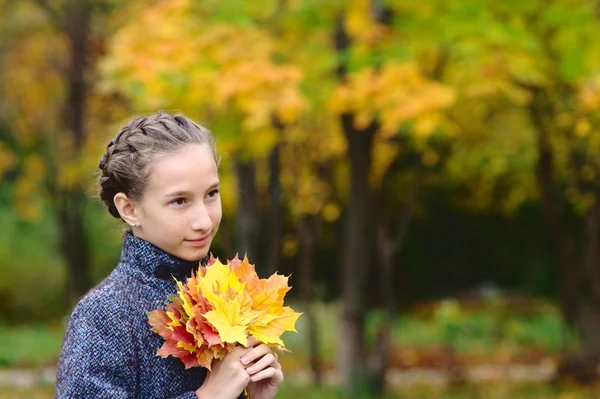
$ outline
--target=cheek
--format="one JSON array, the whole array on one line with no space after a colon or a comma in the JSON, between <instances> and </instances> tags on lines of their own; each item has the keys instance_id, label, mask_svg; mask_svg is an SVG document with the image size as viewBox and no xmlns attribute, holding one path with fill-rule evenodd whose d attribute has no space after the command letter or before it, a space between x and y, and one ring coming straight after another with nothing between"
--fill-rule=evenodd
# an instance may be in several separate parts
<instances>
[{"instance_id":1,"label":"cheek","mask_svg":"<svg viewBox=\"0 0 600 399\"><path fill-rule=\"evenodd\" d=\"M148 212L146 214L146 220L158 228L159 225L161 229L167 229L171 226L175 226L185 221L185 217L183 212L177 212L172 208L168 206L161 204L156 204L150 208L148 208Z\"/></svg>"},{"instance_id":2,"label":"cheek","mask_svg":"<svg viewBox=\"0 0 600 399\"><path fill-rule=\"evenodd\" d=\"M217 201L217 202L214 207L211 208L210 212L210 216L213 223L213 224L218 226L220 224L222 217L222 210L220 201Z\"/></svg>"}]
</instances>

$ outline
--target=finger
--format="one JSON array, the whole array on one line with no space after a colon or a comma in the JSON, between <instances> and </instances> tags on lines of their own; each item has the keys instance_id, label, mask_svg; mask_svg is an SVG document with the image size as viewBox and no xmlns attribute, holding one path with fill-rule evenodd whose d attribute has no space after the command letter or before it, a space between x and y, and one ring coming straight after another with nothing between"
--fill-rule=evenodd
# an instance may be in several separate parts
<instances>
[{"instance_id":1,"label":"finger","mask_svg":"<svg viewBox=\"0 0 600 399\"><path fill-rule=\"evenodd\" d=\"M251 376L250 378L252 382L255 382L267 379L272 379L279 384L283 381L283 373L279 370L272 367L263 370Z\"/></svg>"},{"instance_id":2,"label":"finger","mask_svg":"<svg viewBox=\"0 0 600 399\"><path fill-rule=\"evenodd\" d=\"M246 368L246 371L250 374L248 375L253 375L269 367L275 367L278 363L273 354L274 353L268 353L259 359L252 365Z\"/></svg>"},{"instance_id":3,"label":"finger","mask_svg":"<svg viewBox=\"0 0 600 399\"><path fill-rule=\"evenodd\" d=\"M277 355L274 351L273 354L274 355L276 360L271 366L279 370L282 370L282 366L281 365L278 361Z\"/></svg>"},{"instance_id":4,"label":"finger","mask_svg":"<svg viewBox=\"0 0 600 399\"><path fill-rule=\"evenodd\" d=\"M236 346L227 356L234 358L238 361L249 352L253 349L242 346Z\"/></svg>"},{"instance_id":5,"label":"finger","mask_svg":"<svg viewBox=\"0 0 600 399\"><path fill-rule=\"evenodd\" d=\"M250 350L244 355L240 359L243 365L248 365L262 357L268 353L272 353L271 349L265 344L262 344L255 347Z\"/></svg>"},{"instance_id":6,"label":"finger","mask_svg":"<svg viewBox=\"0 0 600 399\"><path fill-rule=\"evenodd\" d=\"M247 345L246 343L245 347L249 348L257 346L260 343L257 338L253 336L249 336L247 339Z\"/></svg>"}]
</instances>

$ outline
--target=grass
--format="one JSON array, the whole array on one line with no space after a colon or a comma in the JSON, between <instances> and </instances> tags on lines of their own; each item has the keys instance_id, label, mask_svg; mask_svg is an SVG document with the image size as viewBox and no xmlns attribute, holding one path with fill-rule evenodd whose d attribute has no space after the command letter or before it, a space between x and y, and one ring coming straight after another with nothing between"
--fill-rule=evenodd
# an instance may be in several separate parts
<instances>
[{"instance_id":1,"label":"grass","mask_svg":"<svg viewBox=\"0 0 600 399\"><path fill-rule=\"evenodd\" d=\"M550 355L559 354L562 343L564 328L558 311L553 307L543 303L535 304L525 315L495 303L485 304L479 309L466 310L443 302L435 305L428 311L420 311L397 317L393 327L393 345L397 348L407 348L418 351L451 345L460 356L490 359L500 350L514 353L535 349ZM0 367L41 367L55 363L61 346L64 330L59 326L8 326L0 324ZM341 311L339 304L316 303L314 307L316 317L321 357L326 364L333 364L336 358L337 344L342 337L337 321ZM292 371L306 366L308 328L307 317L303 316L297 322L298 333L285 333L283 338L292 353L282 357L285 368ZM377 328L383 317L376 312L370 312L367 317L367 338L374 342ZM300 304L291 304L298 311L304 310Z\"/></svg>"},{"instance_id":2,"label":"grass","mask_svg":"<svg viewBox=\"0 0 600 399\"><path fill-rule=\"evenodd\" d=\"M534 303L525 311L521 308L514 309L502 302L492 302L469 308L455 302L449 301L438 303L399 317L393 322L393 346L398 351L408 349L418 354L437 348L451 346L460 357L488 363L496 358L511 359L514 354L535 348L543 355L555 356L559 353L564 337L564 327L557 309L544 303ZM600 397L600 389L563 386L557 387L544 384L525 385L489 382L485 384L470 384L457 389L440 386L400 386L386 399L421 399L432 398L455 399L517 399L538 398L561 399L583 399ZM0 325L0 367L38 368L55 364L65 331L59 326L10 326ZM287 333L283 336L287 347L293 352L280 356L284 369L290 373L279 395L279 399L302 397L319 398L344 398L343 394L339 388L331 386L319 387L308 385L294 378L291 371L307 369L307 318L301 316L296 326L299 333ZM321 356L326 367L334 367L336 358L337 344L343 337L338 324L341 309L338 304L316 303L314 307L317 321ZM0 398L53 398L53 386L43 386L33 389L0 387ZM375 339L377 328L384 316L376 312L370 312L367 317L367 339L371 341ZM414 366L427 367L426 363L417 359ZM298 311L303 311L301 304L291 304ZM574 342L574 337L568 336L568 342Z\"/></svg>"},{"instance_id":3,"label":"grass","mask_svg":"<svg viewBox=\"0 0 600 399\"><path fill-rule=\"evenodd\" d=\"M568 387L558 389L548 385L517 385L495 384L488 384L484 385L467 385L459 388L447 389L439 389L428 387L416 387L395 392L386 395L385 399L530 399L534 398L555 399L592 399L598 397L600 390L594 388ZM338 399L346 398L340 389L332 387L317 387L305 385L296 385L285 382L277 398L283 399L290 398ZM369 396L365 396L360 399L369 399Z\"/></svg>"},{"instance_id":4,"label":"grass","mask_svg":"<svg viewBox=\"0 0 600 399\"><path fill-rule=\"evenodd\" d=\"M518 385L512 386L504 384L493 384L491 385L471 385L453 389L444 390L422 387L396 392L386 396L386 399L522 399L542 398L547 399L590 399L597 398L600 393L598 388L565 387L559 389L544 385ZM306 385L296 385L286 381L282 387L277 397L281 399L301 398L322 399L341 399L345 397L339 388L329 387L317 387ZM39 388L0 388L0 397L7 399L49 399L54 397L54 387L41 387ZM360 399L368 399L367 396Z\"/></svg>"},{"instance_id":5,"label":"grass","mask_svg":"<svg viewBox=\"0 0 600 399\"><path fill-rule=\"evenodd\" d=\"M505 358L535 351L541 356L557 357L560 353L563 341L570 345L576 343L575 336L567 334L558 310L553 306L543 302L532 302L525 308L512 308L505 300L491 300L481 303L477 308L468 308L452 301L446 301L431 305L426 311L421 310L397 317L393 324L393 346L398 349L409 349L415 352L421 352L450 347L460 356L467 358L472 362L488 362L497 357ZM335 361L338 342L344 335L337 327L342 308L337 304L326 304L320 303L314 305L321 356L325 362L330 364ZM298 333L287 333L283 336L287 346L294 354L284 356L284 361L290 361L289 366L295 367L298 363L306 365L308 326L306 317L300 317L296 325ZM367 316L366 325L367 341L374 342L378 327L385 316L372 310ZM297 311L305 311L301 305L292 305Z\"/></svg>"},{"instance_id":6,"label":"grass","mask_svg":"<svg viewBox=\"0 0 600 399\"><path fill-rule=\"evenodd\" d=\"M0 367L14 367L33 368L42 367L55 364L62 342L64 332L61 327L47 326L42 325L36 326L17 326L10 327L0 325Z\"/></svg>"},{"instance_id":7,"label":"grass","mask_svg":"<svg viewBox=\"0 0 600 399\"><path fill-rule=\"evenodd\" d=\"M418 351L445 346L452 346L458 354L465 356L489 357L499 350L509 350L513 352L534 349L549 354L558 354L561 348L564 328L558 311L553 307L543 303L537 304L524 315L495 304L485 304L479 309L464 310L459 307L448 308L448 303L439 303L426 312L417 312L397 317L393 326L393 345L398 348L410 348ZM55 363L62 342L64 331L61 326L8 326L0 324L0 367L40 367ZM339 304L316 303L314 307L316 317L321 356L324 361L331 363L336 359L337 343L342 337L337 324L341 310ZM283 338L292 353L283 356L292 369L301 368L306 363L308 328L306 316L299 318L296 327L299 333L285 333ZM377 328L383 318L376 312L370 312L367 317L367 338L374 342ZM301 305L293 304L294 309L304 311ZM570 342L574 342L574 337L568 337Z\"/></svg>"},{"instance_id":8,"label":"grass","mask_svg":"<svg viewBox=\"0 0 600 399\"><path fill-rule=\"evenodd\" d=\"M47 399L54 398L54 387L21 388L0 387L0 397L4 399Z\"/></svg>"}]
</instances>

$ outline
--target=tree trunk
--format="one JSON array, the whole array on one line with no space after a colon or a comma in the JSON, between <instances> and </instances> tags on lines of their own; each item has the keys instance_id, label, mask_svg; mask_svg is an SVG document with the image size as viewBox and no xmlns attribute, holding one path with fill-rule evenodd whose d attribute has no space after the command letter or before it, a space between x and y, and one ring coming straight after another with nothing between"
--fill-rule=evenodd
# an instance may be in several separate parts
<instances>
[{"instance_id":1,"label":"tree trunk","mask_svg":"<svg viewBox=\"0 0 600 399\"><path fill-rule=\"evenodd\" d=\"M236 170L238 181L238 212L237 219L238 223L237 234L237 246L240 258L247 254L250 260L256 259L257 253L257 245L259 222L259 217L257 201L257 193L255 175L255 164L253 160L243 160L238 157L236 163Z\"/></svg>"},{"instance_id":2,"label":"tree trunk","mask_svg":"<svg viewBox=\"0 0 600 399\"><path fill-rule=\"evenodd\" d=\"M577 354L566 358L559 368L559 376L569 376L581 383L590 383L598 380L599 376L598 364L600 363L600 324L600 214L600 205L595 204L585 213L584 217L587 245L580 284L578 288L579 296L579 309L576 322L580 337L580 346Z\"/></svg>"},{"instance_id":3,"label":"tree trunk","mask_svg":"<svg viewBox=\"0 0 600 399\"><path fill-rule=\"evenodd\" d=\"M574 243L567 226L562 208L562 196L554 186L555 175L554 168L554 154L550 140L550 136L544 116L551 114L551 107L547 104L547 100L540 89L534 91L534 99L530 106L530 115L538 137L538 159L536 169L536 178L540 192L541 208L550 236L552 247L555 252L560 287L559 288L562 312L565 319L570 325L575 326L579 309L578 305L577 284L579 273L579 265L575 264Z\"/></svg>"},{"instance_id":4,"label":"tree trunk","mask_svg":"<svg viewBox=\"0 0 600 399\"><path fill-rule=\"evenodd\" d=\"M81 1L70 4L68 15L66 19L65 32L69 42L70 50L70 58L68 78L68 97L65 109L66 128L70 134L74 152L72 156L78 157L81 153L85 138L85 125L84 121L87 95L86 72L88 55L87 46L90 34L90 16L87 2ZM88 243L84 225L85 206L87 201L85 192L80 182L76 182L73 186L61 191L60 197L57 202L61 229L61 247L69 268L70 290L72 300L76 300L86 292L90 287L89 267L90 259Z\"/></svg>"},{"instance_id":5,"label":"tree trunk","mask_svg":"<svg viewBox=\"0 0 600 399\"><path fill-rule=\"evenodd\" d=\"M540 88L534 91L534 98L530 107L530 115L538 135L538 149L539 153L536 174L540 192L542 210L549 232L557 263L562 313L568 324L578 330L580 337L580 347L576 356L568 356L557 372L562 376L570 376L581 382L591 382L598 378L597 366L600 360L600 340L597 333L600 328L600 265L599 224L600 210L596 204L589 209L584 216L584 228L587 239L586 251L583 262L576 256L575 245L572 232L568 228L562 208L562 194L554 185L555 176L554 169L554 154L550 140L550 133L543 116L554 114L549 100ZM576 153L571 153L571 159L575 170L579 170L578 165L582 162ZM579 187L585 191L592 187Z\"/></svg>"},{"instance_id":6,"label":"tree trunk","mask_svg":"<svg viewBox=\"0 0 600 399\"><path fill-rule=\"evenodd\" d=\"M388 365L390 351L392 347L391 336L392 338L393 321L396 314L395 298L393 291L394 274L393 259L401 252L406 240L412 219L413 210L415 206L420 185L420 174L417 166L413 181L410 187L410 196L404 208L400 213L395 224L389 223L389 219L385 213L384 200L386 188L392 187L389 178L396 171L391 167L384 177L379 195L378 208L377 246L380 258L381 271L379 281L379 290L385 315L377 333L378 338L371 357L369 360L371 388L374 395L381 396L385 395L386 383L385 376Z\"/></svg>"},{"instance_id":7,"label":"tree trunk","mask_svg":"<svg viewBox=\"0 0 600 399\"><path fill-rule=\"evenodd\" d=\"M378 249L380 253L381 261L380 265L381 269L379 277L379 291L382 298L384 315L380 323L377 333L377 339L371 355L369 359L369 369L371 392L377 397L384 396L386 385L385 377L388 365L390 350L392 346L391 340L393 325L393 318L395 313L392 289L393 273L392 265L393 255L393 251L391 248L391 238L386 228L380 227L378 231Z\"/></svg>"},{"instance_id":8,"label":"tree trunk","mask_svg":"<svg viewBox=\"0 0 600 399\"><path fill-rule=\"evenodd\" d=\"M61 248L69 269L69 288L71 303L75 303L79 298L89 290L90 286L89 266L90 262L89 246L84 225L85 206L87 201L84 191L79 186L63 192L58 211L60 216L60 220Z\"/></svg>"},{"instance_id":9,"label":"tree trunk","mask_svg":"<svg viewBox=\"0 0 600 399\"><path fill-rule=\"evenodd\" d=\"M302 301L304 305L308 334L309 362L312 373L313 381L313 385L320 386L322 382L322 373L320 361L320 348L318 338L318 333L319 329L316 320L314 312L312 287L313 279L313 266L315 249L317 238L317 217L312 215L305 215L299 223L299 239L300 249L299 253L300 261L300 287Z\"/></svg>"},{"instance_id":10,"label":"tree trunk","mask_svg":"<svg viewBox=\"0 0 600 399\"><path fill-rule=\"evenodd\" d=\"M360 132L354 128L352 115L342 115L342 124L348 144L348 152L350 164L350 199L347 216L344 240L344 250L342 268L342 287L343 309L340 341L340 368L343 386L349 397L356 397L359 388L367 385L367 378L365 365L364 334L364 319L365 305L364 285L368 263L367 255L369 238L365 236L368 228L369 198L369 190L368 179L371 160L371 153L374 134L377 128L375 125Z\"/></svg>"},{"instance_id":11,"label":"tree trunk","mask_svg":"<svg viewBox=\"0 0 600 399\"><path fill-rule=\"evenodd\" d=\"M271 275L279 269L281 257L282 236L283 224L282 192L280 180L280 145L276 144L271 153L269 159L270 171L271 173L269 181L269 224L270 228L268 233L270 236L268 243L267 264L267 275Z\"/></svg>"},{"instance_id":12,"label":"tree trunk","mask_svg":"<svg viewBox=\"0 0 600 399\"><path fill-rule=\"evenodd\" d=\"M585 227L587 238L587 243L586 254L584 263L583 278L581 279L580 294L582 301L582 311L579 317L579 322L581 337L581 354L595 358L596 363L600 358L600 327L600 252L600 233L599 228L600 206L595 204L585 213Z\"/></svg>"}]
</instances>

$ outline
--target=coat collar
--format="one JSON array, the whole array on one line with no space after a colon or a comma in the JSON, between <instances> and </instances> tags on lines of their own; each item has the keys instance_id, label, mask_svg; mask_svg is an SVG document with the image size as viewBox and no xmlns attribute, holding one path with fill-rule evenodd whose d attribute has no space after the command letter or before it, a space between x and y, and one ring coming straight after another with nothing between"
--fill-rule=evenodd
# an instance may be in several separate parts
<instances>
[{"instance_id":1,"label":"coat collar","mask_svg":"<svg viewBox=\"0 0 600 399\"><path fill-rule=\"evenodd\" d=\"M147 241L134 235L131 231L125 231L120 263L126 270L135 274L141 274L147 278L156 278L162 280L170 280L174 277L181 280L190 275L193 270L197 270L200 262L204 261L207 257L203 259L195 261L188 261L175 256L167 252Z\"/></svg>"}]
</instances>

